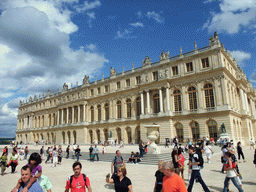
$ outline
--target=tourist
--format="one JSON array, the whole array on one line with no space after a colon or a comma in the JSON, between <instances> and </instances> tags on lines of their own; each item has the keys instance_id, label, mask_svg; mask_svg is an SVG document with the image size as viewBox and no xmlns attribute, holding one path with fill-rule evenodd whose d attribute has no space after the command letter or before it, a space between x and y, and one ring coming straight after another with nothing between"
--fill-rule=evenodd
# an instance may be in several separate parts
<instances>
[{"instance_id":1,"label":"tourist","mask_svg":"<svg viewBox=\"0 0 256 192\"><path fill-rule=\"evenodd\" d=\"M121 155L120 151L118 150L116 151L116 155L112 161L111 165L111 169L112 179L117 172L117 168L120 164L121 165L125 166L125 163L122 156Z\"/></svg>"},{"instance_id":2,"label":"tourist","mask_svg":"<svg viewBox=\"0 0 256 192\"><path fill-rule=\"evenodd\" d=\"M79 146L80 145L76 146L75 153L75 155L77 159L78 162L79 160L80 155L81 157L80 151L81 153L81 150Z\"/></svg>"},{"instance_id":3,"label":"tourist","mask_svg":"<svg viewBox=\"0 0 256 192\"><path fill-rule=\"evenodd\" d=\"M25 153L24 149L25 148L21 148L19 151L20 160L22 161L24 158L25 154L24 151Z\"/></svg>"},{"instance_id":4,"label":"tourist","mask_svg":"<svg viewBox=\"0 0 256 192\"><path fill-rule=\"evenodd\" d=\"M98 150L97 146L96 144L93 150L94 155L93 160L94 161L95 160L95 156L97 156L97 161L99 161L99 155L98 157L99 149Z\"/></svg>"},{"instance_id":5,"label":"tourist","mask_svg":"<svg viewBox=\"0 0 256 192\"><path fill-rule=\"evenodd\" d=\"M27 157L29 153L28 146L26 146L25 149L25 155L24 159L27 159Z\"/></svg>"},{"instance_id":6,"label":"tourist","mask_svg":"<svg viewBox=\"0 0 256 192\"><path fill-rule=\"evenodd\" d=\"M75 159L75 151L77 147L75 143L72 145L72 159Z\"/></svg>"},{"instance_id":7,"label":"tourist","mask_svg":"<svg viewBox=\"0 0 256 192\"><path fill-rule=\"evenodd\" d=\"M241 145L241 144L240 140L237 144L237 149L238 157L238 161L241 162L240 160L240 156L242 156L244 162L246 162L244 156Z\"/></svg>"},{"instance_id":8,"label":"tourist","mask_svg":"<svg viewBox=\"0 0 256 192\"><path fill-rule=\"evenodd\" d=\"M44 175L41 175L37 180L40 185L41 186L43 191L52 192L51 188L53 187L48 177Z\"/></svg>"},{"instance_id":9,"label":"tourist","mask_svg":"<svg viewBox=\"0 0 256 192\"><path fill-rule=\"evenodd\" d=\"M52 153L52 157L53 163L52 167L56 167L58 160L58 154L57 149L55 146Z\"/></svg>"},{"instance_id":10,"label":"tourist","mask_svg":"<svg viewBox=\"0 0 256 192\"><path fill-rule=\"evenodd\" d=\"M42 160L44 160L44 146L42 146L40 150L40 155Z\"/></svg>"},{"instance_id":11,"label":"tourist","mask_svg":"<svg viewBox=\"0 0 256 192\"><path fill-rule=\"evenodd\" d=\"M106 177L106 182L109 183L114 183L115 188L115 192L133 192L131 180L127 177L126 178L127 171L124 165L119 165L117 168L117 174L112 178L110 178L110 174L109 173Z\"/></svg>"},{"instance_id":12,"label":"tourist","mask_svg":"<svg viewBox=\"0 0 256 192\"><path fill-rule=\"evenodd\" d=\"M227 173L224 183L224 187L223 192L227 192L228 184L229 180L232 180L233 183L239 191L239 192L243 192L243 190L238 184L236 180L236 176L238 176L238 174L235 170L235 166L232 162L231 158L232 154L230 152L226 152L225 155L225 156L227 159L227 164L225 164L224 169Z\"/></svg>"},{"instance_id":13,"label":"tourist","mask_svg":"<svg viewBox=\"0 0 256 192\"><path fill-rule=\"evenodd\" d=\"M60 146L58 150L58 164L62 165L61 164L62 160L62 151L63 153L61 146Z\"/></svg>"},{"instance_id":14,"label":"tourist","mask_svg":"<svg viewBox=\"0 0 256 192\"><path fill-rule=\"evenodd\" d=\"M204 191L209 192L209 190L205 183L204 182L201 176L200 171L200 165L199 167L200 161L200 155L196 153L195 154L195 149L191 147L189 150L189 152L192 156L191 163L189 165L189 169L192 168L191 178L190 179L189 183L188 192L191 192L193 187L194 181L195 179L200 183L204 190Z\"/></svg>"},{"instance_id":15,"label":"tourist","mask_svg":"<svg viewBox=\"0 0 256 192\"><path fill-rule=\"evenodd\" d=\"M19 157L15 149L14 151L13 151L8 164L8 167L11 166L11 173L14 173L18 164L18 159Z\"/></svg>"},{"instance_id":16,"label":"tourist","mask_svg":"<svg viewBox=\"0 0 256 192\"><path fill-rule=\"evenodd\" d=\"M176 172L179 176L180 169L179 171L179 161L180 159L178 155L178 149L176 148L174 148L171 154L172 158L173 166L174 164L175 174Z\"/></svg>"},{"instance_id":17,"label":"tourist","mask_svg":"<svg viewBox=\"0 0 256 192\"><path fill-rule=\"evenodd\" d=\"M169 144L170 142L169 138L165 138L165 149L166 147L169 148Z\"/></svg>"},{"instance_id":18,"label":"tourist","mask_svg":"<svg viewBox=\"0 0 256 192\"><path fill-rule=\"evenodd\" d=\"M136 160L136 163L139 163L141 161L139 152L136 152L135 156Z\"/></svg>"},{"instance_id":19,"label":"tourist","mask_svg":"<svg viewBox=\"0 0 256 192\"><path fill-rule=\"evenodd\" d=\"M115 141L115 146L116 148L117 140L117 139L115 139L114 143ZM113 146L113 143L112 144Z\"/></svg>"},{"instance_id":20,"label":"tourist","mask_svg":"<svg viewBox=\"0 0 256 192\"><path fill-rule=\"evenodd\" d=\"M0 158L1 174L3 176L7 166L7 152L5 152L7 151L3 152L2 156Z\"/></svg>"},{"instance_id":21,"label":"tourist","mask_svg":"<svg viewBox=\"0 0 256 192\"><path fill-rule=\"evenodd\" d=\"M66 155L67 153L66 159L70 158L69 157L70 149L70 145L68 145L66 149Z\"/></svg>"},{"instance_id":22,"label":"tourist","mask_svg":"<svg viewBox=\"0 0 256 192\"><path fill-rule=\"evenodd\" d=\"M165 161L167 162L163 162L162 167L163 172L165 176L164 176L162 185L163 189L162 191L165 192L187 192L187 189L185 183L180 176L175 173L175 169L173 163L169 161Z\"/></svg>"},{"instance_id":23,"label":"tourist","mask_svg":"<svg viewBox=\"0 0 256 192\"><path fill-rule=\"evenodd\" d=\"M8 147L6 145L3 150L3 152L6 152L7 157L8 155Z\"/></svg>"},{"instance_id":24,"label":"tourist","mask_svg":"<svg viewBox=\"0 0 256 192\"><path fill-rule=\"evenodd\" d=\"M21 180L24 184L24 187L23 185L19 187L18 191L20 192L25 188L27 188L28 184L31 184L30 188L27 190L30 192L43 192L42 188L37 181L36 181L32 183L31 181L32 173L30 167L27 165L26 165L22 167L21 172Z\"/></svg>"},{"instance_id":25,"label":"tourist","mask_svg":"<svg viewBox=\"0 0 256 192\"><path fill-rule=\"evenodd\" d=\"M176 148L178 148L178 139L176 135L173 140L174 146Z\"/></svg>"},{"instance_id":26,"label":"tourist","mask_svg":"<svg viewBox=\"0 0 256 192\"><path fill-rule=\"evenodd\" d=\"M207 159L207 163L210 163L210 158L213 153L213 152L210 146L209 147L209 143L207 141L205 148L204 146L204 151L206 155Z\"/></svg>"},{"instance_id":27,"label":"tourist","mask_svg":"<svg viewBox=\"0 0 256 192\"><path fill-rule=\"evenodd\" d=\"M184 180L184 174L185 164L185 160L184 155L183 155L181 150L179 148L178 150L178 156L179 162L178 160L179 166L179 168L180 172L178 173L180 173L183 180Z\"/></svg>"},{"instance_id":28,"label":"tourist","mask_svg":"<svg viewBox=\"0 0 256 192\"><path fill-rule=\"evenodd\" d=\"M74 175L70 176L66 183L65 192L69 192L69 189L71 189L71 192L85 192L87 187L88 191L88 192L92 192L92 191L89 178L84 174L81 174L82 168L82 164L79 162L75 162L72 167L73 167Z\"/></svg>"},{"instance_id":29,"label":"tourist","mask_svg":"<svg viewBox=\"0 0 256 192\"><path fill-rule=\"evenodd\" d=\"M164 161L162 160L161 159L158 163L158 169L155 174L156 179L155 186L153 192L161 192L162 190L162 184L164 176L165 176L162 169L162 165Z\"/></svg>"},{"instance_id":30,"label":"tourist","mask_svg":"<svg viewBox=\"0 0 256 192\"><path fill-rule=\"evenodd\" d=\"M134 152L132 150L130 158L127 160L130 162L134 162L132 163L136 164L135 159L136 161L136 156Z\"/></svg>"},{"instance_id":31,"label":"tourist","mask_svg":"<svg viewBox=\"0 0 256 192\"><path fill-rule=\"evenodd\" d=\"M225 154L228 150L227 149L228 146L227 145L223 145L222 149L221 147L222 151L221 162L223 165L222 164L222 168L221 172L224 173L224 166L227 162L227 160L225 156Z\"/></svg>"},{"instance_id":32,"label":"tourist","mask_svg":"<svg viewBox=\"0 0 256 192\"><path fill-rule=\"evenodd\" d=\"M105 154L107 150L106 151L106 146L103 146L102 153L103 154Z\"/></svg>"},{"instance_id":33,"label":"tourist","mask_svg":"<svg viewBox=\"0 0 256 192\"><path fill-rule=\"evenodd\" d=\"M256 150L255 148L254 158L253 162L255 165L256 168Z\"/></svg>"},{"instance_id":34,"label":"tourist","mask_svg":"<svg viewBox=\"0 0 256 192\"><path fill-rule=\"evenodd\" d=\"M138 157L143 158L144 152L144 144L142 140L139 142L139 146L140 156Z\"/></svg>"},{"instance_id":35,"label":"tourist","mask_svg":"<svg viewBox=\"0 0 256 192\"><path fill-rule=\"evenodd\" d=\"M254 143L253 139L251 139L250 144L250 150L251 148L254 149Z\"/></svg>"},{"instance_id":36,"label":"tourist","mask_svg":"<svg viewBox=\"0 0 256 192\"><path fill-rule=\"evenodd\" d=\"M93 156L93 149L92 144L89 149L89 158L92 162L93 158L90 156Z\"/></svg>"},{"instance_id":37,"label":"tourist","mask_svg":"<svg viewBox=\"0 0 256 192\"><path fill-rule=\"evenodd\" d=\"M47 163L50 159L51 158L50 147L48 147L47 151L46 149L47 158L45 162L47 165Z\"/></svg>"}]
</instances>

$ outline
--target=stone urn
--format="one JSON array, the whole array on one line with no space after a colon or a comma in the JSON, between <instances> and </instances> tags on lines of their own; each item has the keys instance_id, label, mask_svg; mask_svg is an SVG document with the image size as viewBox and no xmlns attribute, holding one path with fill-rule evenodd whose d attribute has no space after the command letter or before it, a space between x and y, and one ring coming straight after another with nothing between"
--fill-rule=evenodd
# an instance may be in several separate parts
<instances>
[{"instance_id":1,"label":"stone urn","mask_svg":"<svg viewBox=\"0 0 256 192\"><path fill-rule=\"evenodd\" d=\"M160 154L160 149L155 142L159 137L159 130L158 132L160 125L146 125L145 127L147 130L147 136L150 141L150 143L147 147L148 151L148 154Z\"/></svg>"}]
</instances>

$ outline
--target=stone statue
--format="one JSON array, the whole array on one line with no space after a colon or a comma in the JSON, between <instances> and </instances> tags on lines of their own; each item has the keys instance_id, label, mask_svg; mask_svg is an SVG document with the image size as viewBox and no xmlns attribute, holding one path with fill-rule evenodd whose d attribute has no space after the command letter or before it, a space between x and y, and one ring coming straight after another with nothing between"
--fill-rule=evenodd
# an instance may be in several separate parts
<instances>
[{"instance_id":1,"label":"stone statue","mask_svg":"<svg viewBox=\"0 0 256 192\"><path fill-rule=\"evenodd\" d=\"M212 46L216 46L214 45L219 46L221 46L217 32L215 32L214 34L214 38L212 35L209 39L209 45Z\"/></svg>"},{"instance_id":2,"label":"stone statue","mask_svg":"<svg viewBox=\"0 0 256 192\"><path fill-rule=\"evenodd\" d=\"M194 46L195 50L197 50L197 46L196 42L194 42Z\"/></svg>"},{"instance_id":3,"label":"stone statue","mask_svg":"<svg viewBox=\"0 0 256 192\"><path fill-rule=\"evenodd\" d=\"M112 138L112 132L111 130L109 134L110 138Z\"/></svg>"},{"instance_id":4,"label":"stone statue","mask_svg":"<svg viewBox=\"0 0 256 192\"><path fill-rule=\"evenodd\" d=\"M221 126L222 132L222 133L226 133L226 130L224 122Z\"/></svg>"},{"instance_id":5,"label":"stone statue","mask_svg":"<svg viewBox=\"0 0 256 192\"><path fill-rule=\"evenodd\" d=\"M159 79L163 79L164 77L162 70L158 72L158 77Z\"/></svg>"},{"instance_id":6,"label":"stone statue","mask_svg":"<svg viewBox=\"0 0 256 192\"><path fill-rule=\"evenodd\" d=\"M142 61L143 66L151 65L151 61L150 57L146 56L146 57L143 61L143 63Z\"/></svg>"},{"instance_id":7,"label":"stone statue","mask_svg":"<svg viewBox=\"0 0 256 192\"><path fill-rule=\"evenodd\" d=\"M32 97L30 95L29 102L32 102Z\"/></svg>"},{"instance_id":8,"label":"stone statue","mask_svg":"<svg viewBox=\"0 0 256 192\"><path fill-rule=\"evenodd\" d=\"M166 52L162 51L162 53L161 53L159 58L161 59L159 60L164 60L169 58L169 52Z\"/></svg>"},{"instance_id":9,"label":"stone statue","mask_svg":"<svg viewBox=\"0 0 256 192\"><path fill-rule=\"evenodd\" d=\"M182 55L182 47L180 45L180 55Z\"/></svg>"},{"instance_id":10,"label":"stone statue","mask_svg":"<svg viewBox=\"0 0 256 192\"><path fill-rule=\"evenodd\" d=\"M116 69L115 69L111 67L110 70L110 76L114 76L118 74L117 73Z\"/></svg>"},{"instance_id":11,"label":"stone statue","mask_svg":"<svg viewBox=\"0 0 256 192\"><path fill-rule=\"evenodd\" d=\"M65 82L63 86L63 91L67 91L68 90L68 86Z\"/></svg>"},{"instance_id":12,"label":"stone statue","mask_svg":"<svg viewBox=\"0 0 256 192\"><path fill-rule=\"evenodd\" d=\"M166 67L165 72L165 77L168 78L169 78L169 71Z\"/></svg>"},{"instance_id":13,"label":"stone statue","mask_svg":"<svg viewBox=\"0 0 256 192\"><path fill-rule=\"evenodd\" d=\"M83 80L83 84L89 84L90 80L89 82L89 76L85 75Z\"/></svg>"},{"instance_id":14,"label":"stone statue","mask_svg":"<svg viewBox=\"0 0 256 192\"><path fill-rule=\"evenodd\" d=\"M52 94L51 93L49 89L48 90L46 94L47 98L48 97Z\"/></svg>"},{"instance_id":15,"label":"stone statue","mask_svg":"<svg viewBox=\"0 0 256 192\"><path fill-rule=\"evenodd\" d=\"M35 94L34 96L34 100L37 100L37 96Z\"/></svg>"}]
</instances>

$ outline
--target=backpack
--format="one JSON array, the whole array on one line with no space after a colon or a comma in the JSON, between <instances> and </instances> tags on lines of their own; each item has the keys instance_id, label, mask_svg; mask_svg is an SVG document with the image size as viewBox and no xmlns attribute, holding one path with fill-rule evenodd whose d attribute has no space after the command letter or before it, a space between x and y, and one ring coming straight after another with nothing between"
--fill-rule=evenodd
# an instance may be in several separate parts
<instances>
[{"instance_id":1,"label":"backpack","mask_svg":"<svg viewBox=\"0 0 256 192\"><path fill-rule=\"evenodd\" d=\"M73 174L70 178L70 187L71 189L71 184L73 180L74 175ZM82 174L85 182L85 186L87 187L86 182L86 175L84 174Z\"/></svg>"},{"instance_id":2,"label":"backpack","mask_svg":"<svg viewBox=\"0 0 256 192\"><path fill-rule=\"evenodd\" d=\"M199 165L197 166L201 166L199 167L203 168L204 162L203 155L202 157L201 149L199 148L196 149L196 154L198 155L199 159Z\"/></svg>"},{"instance_id":3,"label":"backpack","mask_svg":"<svg viewBox=\"0 0 256 192\"><path fill-rule=\"evenodd\" d=\"M114 167L116 164L117 156L115 156L114 163ZM123 163L123 159L122 156L120 156L122 161Z\"/></svg>"}]
</instances>

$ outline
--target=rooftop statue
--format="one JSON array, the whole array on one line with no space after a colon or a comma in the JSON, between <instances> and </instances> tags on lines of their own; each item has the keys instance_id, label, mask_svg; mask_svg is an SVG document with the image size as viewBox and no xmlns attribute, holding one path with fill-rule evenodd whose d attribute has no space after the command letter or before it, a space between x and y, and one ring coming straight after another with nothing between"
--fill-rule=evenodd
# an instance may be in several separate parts
<instances>
[{"instance_id":1,"label":"rooftop statue","mask_svg":"<svg viewBox=\"0 0 256 192\"><path fill-rule=\"evenodd\" d=\"M65 82L63 86L63 91L67 91L68 90L68 86Z\"/></svg>"},{"instance_id":2,"label":"rooftop statue","mask_svg":"<svg viewBox=\"0 0 256 192\"><path fill-rule=\"evenodd\" d=\"M151 65L151 61L150 57L146 56L146 57L143 61L143 63L142 61L143 66Z\"/></svg>"},{"instance_id":3,"label":"rooftop statue","mask_svg":"<svg viewBox=\"0 0 256 192\"><path fill-rule=\"evenodd\" d=\"M161 59L159 60L164 60L169 58L169 52L164 52L164 51L163 49L162 53L161 53L159 58Z\"/></svg>"},{"instance_id":4,"label":"rooftop statue","mask_svg":"<svg viewBox=\"0 0 256 192\"><path fill-rule=\"evenodd\" d=\"M83 80L83 84L89 84L90 80L89 82L89 76L85 75Z\"/></svg>"},{"instance_id":5,"label":"rooftop statue","mask_svg":"<svg viewBox=\"0 0 256 192\"><path fill-rule=\"evenodd\" d=\"M114 76L118 74L117 73L116 69L115 69L111 67L110 70L110 76Z\"/></svg>"}]
</instances>

